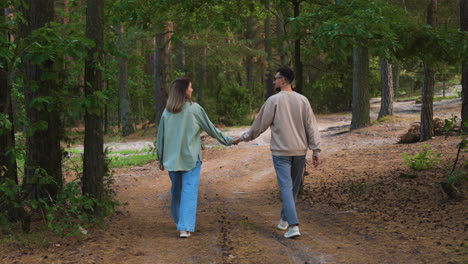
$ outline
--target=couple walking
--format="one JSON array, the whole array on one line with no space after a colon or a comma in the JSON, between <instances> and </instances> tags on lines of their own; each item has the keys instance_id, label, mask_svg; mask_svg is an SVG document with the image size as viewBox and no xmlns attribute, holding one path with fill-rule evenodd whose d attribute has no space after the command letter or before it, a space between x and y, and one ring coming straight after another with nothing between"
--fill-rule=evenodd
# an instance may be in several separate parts
<instances>
[{"instance_id":1,"label":"couple walking","mask_svg":"<svg viewBox=\"0 0 468 264\"><path fill-rule=\"evenodd\" d=\"M156 145L160 170L167 169L172 183L171 192L171 213L181 238L188 238L195 228L198 188L202 159L200 132L203 130L226 146L252 140L256 138L270 127L271 131L271 149L273 161L282 200L282 208L277 228L281 230L288 230L283 237L290 238L300 236L298 219L296 211L295 202L303 176L307 149L312 149L313 164L316 168L319 164L320 140L317 123L309 102L307 98L293 91L291 85L294 78L294 72L289 67L282 67L276 71L273 83L276 89L281 91L268 98L260 110L250 129L240 136L235 138L226 136L214 126L201 106L191 100L193 90L191 80L187 78L179 78L172 82L166 107L162 115L158 128Z\"/></svg>"}]
</instances>

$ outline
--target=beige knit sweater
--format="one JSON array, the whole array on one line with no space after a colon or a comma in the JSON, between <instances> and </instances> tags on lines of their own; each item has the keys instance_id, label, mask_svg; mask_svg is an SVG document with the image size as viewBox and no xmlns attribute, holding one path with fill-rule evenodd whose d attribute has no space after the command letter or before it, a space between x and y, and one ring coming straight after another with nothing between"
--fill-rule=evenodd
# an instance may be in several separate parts
<instances>
[{"instance_id":1,"label":"beige knit sweater","mask_svg":"<svg viewBox=\"0 0 468 264\"><path fill-rule=\"evenodd\" d=\"M267 100L260 110L250 129L241 135L241 140L248 141L255 139L267 129L271 126L271 143L270 148L273 155L282 156L299 156L306 155L308 148L313 150L313 156L318 156L320 151L320 135L318 129L318 125L307 97L293 91L282 91Z\"/></svg>"}]
</instances>

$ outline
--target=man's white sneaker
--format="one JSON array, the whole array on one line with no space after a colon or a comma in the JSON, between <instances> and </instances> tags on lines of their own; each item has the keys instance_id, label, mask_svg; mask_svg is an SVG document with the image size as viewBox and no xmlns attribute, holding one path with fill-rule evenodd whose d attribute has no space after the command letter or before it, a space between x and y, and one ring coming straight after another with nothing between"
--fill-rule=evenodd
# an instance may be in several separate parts
<instances>
[{"instance_id":1,"label":"man's white sneaker","mask_svg":"<svg viewBox=\"0 0 468 264\"><path fill-rule=\"evenodd\" d=\"M288 223L287 221L283 221L281 218L277 227L278 229L282 230L286 230L288 227Z\"/></svg>"},{"instance_id":2,"label":"man's white sneaker","mask_svg":"<svg viewBox=\"0 0 468 264\"><path fill-rule=\"evenodd\" d=\"M300 236L299 227L297 226L293 226L295 227L290 227L288 231L284 235L285 238L292 238Z\"/></svg>"},{"instance_id":3,"label":"man's white sneaker","mask_svg":"<svg viewBox=\"0 0 468 264\"><path fill-rule=\"evenodd\" d=\"M186 238L190 237L190 232L188 231L180 231L180 233L179 237L182 238Z\"/></svg>"}]
</instances>

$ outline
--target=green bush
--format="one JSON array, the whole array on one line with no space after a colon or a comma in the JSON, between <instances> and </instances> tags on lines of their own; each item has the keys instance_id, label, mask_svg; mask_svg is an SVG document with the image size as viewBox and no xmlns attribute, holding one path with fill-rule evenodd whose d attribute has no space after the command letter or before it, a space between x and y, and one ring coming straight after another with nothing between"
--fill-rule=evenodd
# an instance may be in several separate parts
<instances>
[{"instance_id":1,"label":"green bush","mask_svg":"<svg viewBox=\"0 0 468 264\"><path fill-rule=\"evenodd\" d=\"M401 154L403 157L405 164L411 168L411 169L418 170L424 170L435 167L436 166L440 163L440 154L435 153L430 149L430 145L426 144L423 145L423 150L419 152L414 155L410 155L405 153Z\"/></svg>"}]
</instances>

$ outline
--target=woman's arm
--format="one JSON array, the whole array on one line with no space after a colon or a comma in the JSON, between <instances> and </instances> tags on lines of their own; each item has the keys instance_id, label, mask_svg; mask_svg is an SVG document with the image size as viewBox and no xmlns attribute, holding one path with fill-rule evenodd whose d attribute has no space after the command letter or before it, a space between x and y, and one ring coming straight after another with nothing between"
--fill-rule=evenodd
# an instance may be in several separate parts
<instances>
[{"instance_id":1,"label":"woman's arm","mask_svg":"<svg viewBox=\"0 0 468 264\"><path fill-rule=\"evenodd\" d=\"M196 103L197 110L195 113L197 120L198 121L201 128L205 131L212 137L216 139L222 144L228 146L233 144L234 142L234 138L225 135L217 128L216 128L210 120L205 111L202 107L197 104Z\"/></svg>"}]
</instances>

